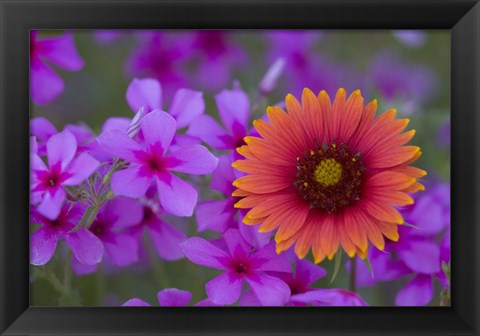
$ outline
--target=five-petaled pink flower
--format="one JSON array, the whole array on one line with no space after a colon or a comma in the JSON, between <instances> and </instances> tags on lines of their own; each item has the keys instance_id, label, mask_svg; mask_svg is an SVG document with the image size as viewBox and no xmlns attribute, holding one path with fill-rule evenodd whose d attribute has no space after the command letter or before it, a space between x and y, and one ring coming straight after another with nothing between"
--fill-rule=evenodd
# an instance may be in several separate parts
<instances>
[{"instance_id":1,"label":"five-petaled pink flower","mask_svg":"<svg viewBox=\"0 0 480 336\"><path fill-rule=\"evenodd\" d=\"M158 110L154 110L145 116L141 122L141 129L144 139L142 143L135 142L125 133L119 130L112 129L101 134L98 138L98 142L114 155L128 162L129 166L125 169L116 172L112 175L111 186L113 194L136 198L144 196L151 183L156 183L159 194L160 203L167 212L179 216L191 216L197 201L197 191L190 185L175 175L170 171L198 175L209 174L216 168L218 160L204 146L198 145L185 146L167 155L168 150L176 130L176 122L169 114Z\"/></svg>"},{"instance_id":2,"label":"five-petaled pink flower","mask_svg":"<svg viewBox=\"0 0 480 336\"><path fill-rule=\"evenodd\" d=\"M99 162L87 153L82 153L75 158L77 151L77 143L75 137L68 131L64 131L50 137L47 142L46 147L48 167L36 153L31 153L32 168L31 187L32 199L41 199L38 210L43 216L52 220L58 217L63 203L66 197L66 193L63 187L74 186L81 184L99 167Z\"/></svg>"}]
</instances>

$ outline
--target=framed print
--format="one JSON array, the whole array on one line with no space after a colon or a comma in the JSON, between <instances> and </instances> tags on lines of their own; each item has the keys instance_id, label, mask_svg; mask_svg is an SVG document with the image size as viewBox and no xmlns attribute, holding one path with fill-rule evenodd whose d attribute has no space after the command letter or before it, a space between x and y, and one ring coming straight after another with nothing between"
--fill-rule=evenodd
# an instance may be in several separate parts
<instances>
[{"instance_id":1,"label":"framed print","mask_svg":"<svg viewBox=\"0 0 480 336\"><path fill-rule=\"evenodd\" d=\"M248 2L226 1L169 2L165 1L5 1L1 2L1 223L1 335L72 334L81 335L114 334L403 334L478 335L479 281L479 110L480 5L475 1L357 1Z\"/></svg>"}]
</instances>

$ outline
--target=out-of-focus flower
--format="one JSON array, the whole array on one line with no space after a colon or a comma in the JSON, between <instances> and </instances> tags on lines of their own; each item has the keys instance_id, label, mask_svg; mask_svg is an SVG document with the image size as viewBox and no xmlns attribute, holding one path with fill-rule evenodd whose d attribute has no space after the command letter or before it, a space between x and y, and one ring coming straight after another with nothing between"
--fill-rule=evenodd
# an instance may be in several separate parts
<instances>
[{"instance_id":1,"label":"out-of-focus flower","mask_svg":"<svg viewBox=\"0 0 480 336\"><path fill-rule=\"evenodd\" d=\"M169 171L174 171L182 173L197 175L209 174L215 169L218 161L206 148L200 145L186 146L168 155L166 155L176 130L176 122L169 114L156 110L145 116L141 121L141 130L145 141L141 144L132 140L126 133L114 129L103 133L98 137L98 141L108 152L130 163L128 167L113 174L111 180L111 187L114 194L137 198L145 195L146 191L153 182L157 185L161 205L169 213L179 216L191 216L197 201L197 190Z\"/></svg>"},{"instance_id":2,"label":"out-of-focus flower","mask_svg":"<svg viewBox=\"0 0 480 336\"><path fill-rule=\"evenodd\" d=\"M233 159L231 155L224 155L219 157L219 162L217 168L212 174L212 178L210 188L217 191L226 197L224 199L206 200L199 203L196 210L196 216L197 228L199 232L211 230L222 233L231 228L238 228L243 238L256 248L261 248L269 242L270 238L270 234L266 233L258 233L256 226L248 226L243 224L242 220L245 214L244 210L235 208L234 205L238 199L232 196L234 189L232 184L235 179L243 175L232 167Z\"/></svg>"},{"instance_id":3,"label":"out-of-focus flower","mask_svg":"<svg viewBox=\"0 0 480 336\"><path fill-rule=\"evenodd\" d=\"M297 301L294 300L298 295L311 292L317 290L309 287L315 282L326 275L326 271L322 268L306 260L297 260L295 264L295 274L291 273L276 273L275 275L287 283L291 291L291 294L289 302L290 305L299 305Z\"/></svg>"},{"instance_id":4,"label":"out-of-focus flower","mask_svg":"<svg viewBox=\"0 0 480 336\"><path fill-rule=\"evenodd\" d=\"M437 136L437 143L441 145L442 146L449 146L451 141L451 124L450 120L446 120L441 126L438 131Z\"/></svg>"},{"instance_id":5,"label":"out-of-focus flower","mask_svg":"<svg viewBox=\"0 0 480 336\"><path fill-rule=\"evenodd\" d=\"M163 110L162 88L160 82L152 78L138 79L134 78L129 85L126 94L126 99L132 110L137 114L143 107L145 115L156 109ZM191 124L194 119L204 113L205 105L202 92L185 89L179 89L174 96L168 113L175 119L177 130L183 129ZM172 142L172 146L182 146L196 144L200 143L198 138L183 134L175 134L174 138Z\"/></svg>"},{"instance_id":6,"label":"out-of-focus flower","mask_svg":"<svg viewBox=\"0 0 480 336\"><path fill-rule=\"evenodd\" d=\"M301 93L303 87L308 87L315 91L324 90L332 95L334 91L338 87L347 84L351 86L346 89L357 87L361 84L359 80L360 76L350 69L345 68L334 62L326 58L315 49L321 35L317 32L311 31L275 31L266 33L270 47L267 53L267 59L272 63L281 57L285 62L284 73L288 83L288 90L296 95Z\"/></svg>"},{"instance_id":7,"label":"out-of-focus flower","mask_svg":"<svg viewBox=\"0 0 480 336\"><path fill-rule=\"evenodd\" d=\"M62 187L75 186L84 182L99 166L99 162L85 152L75 158L77 151L77 145L75 137L67 130L49 137L46 145L47 151L48 167L37 154L31 152L32 170L31 193L42 199L37 209L42 215L52 220L56 218L60 212L63 202L66 197L66 193Z\"/></svg>"},{"instance_id":8,"label":"out-of-focus flower","mask_svg":"<svg viewBox=\"0 0 480 336\"><path fill-rule=\"evenodd\" d=\"M34 103L40 105L48 104L59 96L64 91L64 81L57 73L52 70L49 64L54 65L63 70L68 71L78 71L82 69L84 65L84 61L78 53L71 33L66 33L61 36L38 39L38 31L30 31L30 91L31 97Z\"/></svg>"},{"instance_id":9,"label":"out-of-focus flower","mask_svg":"<svg viewBox=\"0 0 480 336\"><path fill-rule=\"evenodd\" d=\"M232 72L236 69L240 68L246 63L247 55L241 47L233 42L233 34L227 31L213 30L200 30L193 33L191 40L189 53L196 63L196 81L198 86L202 87L211 92L217 91L226 85L232 77Z\"/></svg>"},{"instance_id":10,"label":"out-of-focus flower","mask_svg":"<svg viewBox=\"0 0 480 336\"><path fill-rule=\"evenodd\" d=\"M244 280L249 284L260 304L266 306L272 306L285 305L290 295L290 290L287 284L281 280L266 273L267 272L291 272L291 267L285 255L276 255L273 243L253 252L251 247L241 236L239 231L235 229L229 229L222 236L228 250L221 249L205 239L198 237L192 237L180 245L188 259L197 264L208 267L225 271L223 274L209 281L206 285L206 291L209 298L216 304L231 304L237 301L240 297Z\"/></svg>"},{"instance_id":11,"label":"out-of-focus flower","mask_svg":"<svg viewBox=\"0 0 480 336\"><path fill-rule=\"evenodd\" d=\"M423 46L425 43L427 38L425 32L420 30L396 30L392 31L393 36L399 41L406 46L411 47L417 48Z\"/></svg>"},{"instance_id":12,"label":"out-of-focus flower","mask_svg":"<svg viewBox=\"0 0 480 336\"><path fill-rule=\"evenodd\" d=\"M259 85L259 90L261 94L265 96L272 92L276 85L281 75L284 70L286 62L284 58L279 58L271 65L262 79Z\"/></svg>"},{"instance_id":13,"label":"out-of-focus flower","mask_svg":"<svg viewBox=\"0 0 480 336\"><path fill-rule=\"evenodd\" d=\"M150 76L155 78L162 82L164 86L166 100L170 100L174 91L179 87L188 87L189 81L186 72L186 56L189 55L189 49L185 43L185 38L181 33L177 34L170 34L163 32L156 31L154 32L145 32L139 35L140 44L131 55L127 63L127 71L134 76Z\"/></svg>"},{"instance_id":14,"label":"out-of-focus flower","mask_svg":"<svg viewBox=\"0 0 480 336\"><path fill-rule=\"evenodd\" d=\"M160 306L187 306L192 299L192 295L189 291L172 288L168 288L162 290L158 292L157 297ZM150 304L138 298L133 298L124 303L122 306L151 306Z\"/></svg>"},{"instance_id":15,"label":"out-of-focus flower","mask_svg":"<svg viewBox=\"0 0 480 336\"><path fill-rule=\"evenodd\" d=\"M129 234L128 229L138 224L142 219L143 213L142 206L134 200L127 198L120 197L110 201L101 208L96 218L88 229L97 236L103 243L105 250L105 262L111 262L113 265L123 267L138 261L138 241Z\"/></svg>"},{"instance_id":16,"label":"out-of-focus flower","mask_svg":"<svg viewBox=\"0 0 480 336\"><path fill-rule=\"evenodd\" d=\"M357 293L343 289L317 289L304 293L296 295L292 300L293 303L297 303L310 304L314 306L367 306L367 304Z\"/></svg>"},{"instance_id":17,"label":"out-of-focus flower","mask_svg":"<svg viewBox=\"0 0 480 336\"><path fill-rule=\"evenodd\" d=\"M261 137L245 137L246 145L236 150L247 159L236 161L233 166L248 175L239 178L233 183L238 189L232 194L241 198L236 207L250 209L243 221L246 225L259 224L259 232L269 232L278 228L275 237L278 254L295 244L295 253L302 259L312 247L314 258L317 263L327 257L332 260L340 244L351 258L356 254L365 258L369 242L382 251L385 245L384 236L394 241L398 241L397 225L403 223L403 216L393 207L409 205L414 202L409 194L424 188L417 180L426 174L423 170L408 166L421 155L420 148L415 146L403 146L414 137L415 131L404 131L408 123L408 119L395 119L396 111L392 109L375 118L376 100L365 106L359 90L353 92L347 100L345 89L339 89L332 105L326 91L319 92L318 97L306 88L302 96L302 106L291 94L286 97L287 113L279 107L269 107L266 112L271 123L261 120L254 121L254 126Z\"/></svg>"},{"instance_id":18,"label":"out-of-focus flower","mask_svg":"<svg viewBox=\"0 0 480 336\"><path fill-rule=\"evenodd\" d=\"M30 238L30 263L34 265L43 265L49 262L54 253L59 240L64 240L72 251L75 258L82 264L91 265L99 263L102 260L104 249L102 242L91 232L84 228L73 230L80 221L84 212L84 208L77 204L66 204L62 207L59 216L54 220L45 217L36 210L33 206L31 210L31 222L35 224L41 224L41 227L34 232Z\"/></svg>"},{"instance_id":19,"label":"out-of-focus flower","mask_svg":"<svg viewBox=\"0 0 480 336\"><path fill-rule=\"evenodd\" d=\"M361 263L357 264L357 286L371 286L379 281L391 281L408 276L413 276L396 296L396 304L403 306L422 306L428 304L433 297L433 280L436 276L443 282L445 277L441 269L441 261L449 262L450 248L448 231L440 246L437 241L437 236L450 228L450 197L448 184L430 185L428 192L419 197L415 204L402 210L406 222L415 226L417 229L411 227L401 226L399 230L401 239L397 242L388 241L385 249L386 253L371 251L369 258L374 274L374 279L366 266Z\"/></svg>"},{"instance_id":20,"label":"out-of-focus flower","mask_svg":"<svg viewBox=\"0 0 480 336\"><path fill-rule=\"evenodd\" d=\"M50 137L58 133L56 127L47 119L43 117L37 117L30 120L30 131L38 139L38 155L46 155L46 143ZM70 132L75 137L77 145L77 153L94 151L96 146L95 135L86 125L76 125L68 124L62 129Z\"/></svg>"},{"instance_id":21,"label":"out-of-focus flower","mask_svg":"<svg viewBox=\"0 0 480 336\"><path fill-rule=\"evenodd\" d=\"M380 53L373 61L370 70L368 71L369 75L372 79L373 89L378 91L383 98L389 101L399 100L403 103L409 105L409 112L405 107L403 112L409 114L416 110L416 106L429 100L434 96L436 89L436 79L434 74L427 66L414 64L409 64L402 61L394 53Z\"/></svg>"},{"instance_id":22,"label":"out-of-focus flower","mask_svg":"<svg viewBox=\"0 0 480 336\"><path fill-rule=\"evenodd\" d=\"M143 211L142 218L139 224L129 229L129 233L139 241L140 243L143 238L143 234L146 229L152 241L153 245L158 255L162 258L169 261L176 260L183 258L184 255L179 246L180 243L186 240L186 236L182 231L170 224L163 218L166 214L164 210L159 207L158 202L155 198L156 194L153 190L153 188L150 188L146 195L151 197L140 200L142 201L141 207Z\"/></svg>"},{"instance_id":23,"label":"out-of-focus flower","mask_svg":"<svg viewBox=\"0 0 480 336\"><path fill-rule=\"evenodd\" d=\"M117 41L120 36L124 33L122 30L108 30L104 29L102 30L97 30L93 32L94 39L99 43L102 44L111 44L116 41Z\"/></svg>"},{"instance_id":24,"label":"out-of-focus flower","mask_svg":"<svg viewBox=\"0 0 480 336\"><path fill-rule=\"evenodd\" d=\"M206 115L201 115L194 119L186 133L199 138L216 150L228 150L233 151L238 147L244 144L243 138L249 134L249 119L251 115L250 102L247 94L241 90L224 90L215 96L218 111L223 127L218 124L213 117Z\"/></svg>"}]
</instances>

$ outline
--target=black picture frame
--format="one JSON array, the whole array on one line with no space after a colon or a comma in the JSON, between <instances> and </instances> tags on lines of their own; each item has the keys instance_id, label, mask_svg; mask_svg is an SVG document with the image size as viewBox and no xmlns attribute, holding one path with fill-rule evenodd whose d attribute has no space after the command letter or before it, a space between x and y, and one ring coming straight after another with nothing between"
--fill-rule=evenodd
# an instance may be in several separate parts
<instances>
[{"instance_id":1,"label":"black picture frame","mask_svg":"<svg viewBox=\"0 0 480 336\"><path fill-rule=\"evenodd\" d=\"M309 334L328 335L479 335L480 273L479 167L480 139L480 3L472 0L423 0L417 1L379 0L331 0L225 1L211 0L201 1L67 0L0 0L1 45L0 82L0 296L0 331L2 335L125 335L202 334L297 335ZM29 219L29 65L28 29L154 29L167 28L208 29L223 28L246 29L450 29L452 54L451 73L452 154L451 158L452 204L452 307L398 308L367 307L362 308L324 307L286 308L230 308L210 307L168 308L128 307L108 308L55 308L29 307L28 223Z\"/></svg>"}]
</instances>

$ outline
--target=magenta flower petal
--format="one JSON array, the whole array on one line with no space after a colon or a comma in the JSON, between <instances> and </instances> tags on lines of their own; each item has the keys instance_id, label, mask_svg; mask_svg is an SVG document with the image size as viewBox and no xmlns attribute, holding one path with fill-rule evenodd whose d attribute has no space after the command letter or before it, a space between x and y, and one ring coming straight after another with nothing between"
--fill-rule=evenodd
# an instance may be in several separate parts
<instances>
[{"instance_id":1,"label":"magenta flower petal","mask_svg":"<svg viewBox=\"0 0 480 336\"><path fill-rule=\"evenodd\" d=\"M149 232L154 244L156 250L159 256L166 260L172 261L180 259L184 257L184 255L180 247L180 243L184 242L188 238L183 232L176 228L166 223L162 222L161 221L161 225L154 226L149 228Z\"/></svg>"},{"instance_id":2,"label":"magenta flower petal","mask_svg":"<svg viewBox=\"0 0 480 336\"><path fill-rule=\"evenodd\" d=\"M405 220L410 223L417 223L421 224L421 230L412 231L412 235L435 235L444 229L445 217L443 208L443 204L436 199L433 194L428 194L428 193L421 196L415 203L411 211L407 215Z\"/></svg>"},{"instance_id":3,"label":"magenta flower petal","mask_svg":"<svg viewBox=\"0 0 480 336\"><path fill-rule=\"evenodd\" d=\"M174 137L171 145L169 150L174 151L186 146L197 145L201 143L201 139L197 137L186 134L180 134L176 133Z\"/></svg>"},{"instance_id":4,"label":"magenta flower petal","mask_svg":"<svg viewBox=\"0 0 480 336\"><path fill-rule=\"evenodd\" d=\"M248 290L244 292L243 292L242 296L240 300L240 306L261 306L261 304L260 302L253 291L252 290Z\"/></svg>"},{"instance_id":5,"label":"magenta flower petal","mask_svg":"<svg viewBox=\"0 0 480 336\"><path fill-rule=\"evenodd\" d=\"M139 245L138 241L134 238L128 235L124 234L114 234L114 240L112 241L108 240L104 241L105 250L108 256L114 264L121 267L129 265L135 262L139 259L138 255Z\"/></svg>"},{"instance_id":6,"label":"magenta flower petal","mask_svg":"<svg viewBox=\"0 0 480 336\"><path fill-rule=\"evenodd\" d=\"M240 90L224 90L215 96L215 97L220 117L227 130L229 130L232 135L237 133L239 131L245 133L250 113L250 104L249 99L246 93Z\"/></svg>"},{"instance_id":7,"label":"magenta flower petal","mask_svg":"<svg viewBox=\"0 0 480 336\"><path fill-rule=\"evenodd\" d=\"M215 149L220 150L230 149L229 144L232 140L229 141L231 138L225 131L211 116L207 115L200 115L191 123L189 128L187 134L197 137L201 139L206 143Z\"/></svg>"},{"instance_id":8,"label":"magenta flower petal","mask_svg":"<svg viewBox=\"0 0 480 336\"><path fill-rule=\"evenodd\" d=\"M35 136L31 136L30 139L30 152L33 153L37 154L38 152L38 147L37 138Z\"/></svg>"},{"instance_id":9,"label":"magenta flower petal","mask_svg":"<svg viewBox=\"0 0 480 336\"><path fill-rule=\"evenodd\" d=\"M107 210L109 213L114 215L112 226L112 228L117 229L123 229L131 227L136 225L140 223L143 218L144 213L143 210L143 206L138 202L132 199L123 197L119 197L110 201L107 205Z\"/></svg>"},{"instance_id":10,"label":"magenta flower petal","mask_svg":"<svg viewBox=\"0 0 480 336\"><path fill-rule=\"evenodd\" d=\"M102 242L91 232L85 229L80 229L76 231L65 235L65 241L71 249L74 255L78 260L80 262L87 265L91 265L99 263L102 260L104 249Z\"/></svg>"},{"instance_id":11,"label":"magenta flower petal","mask_svg":"<svg viewBox=\"0 0 480 336\"><path fill-rule=\"evenodd\" d=\"M204 299L196 303L194 306L204 306L208 307L213 306L221 306L221 305L214 303L211 299L207 298L208 299Z\"/></svg>"},{"instance_id":12,"label":"magenta flower petal","mask_svg":"<svg viewBox=\"0 0 480 336\"><path fill-rule=\"evenodd\" d=\"M135 154L143 151L139 144L134 141L124 132L120 130L116 129L112 129L102 133L98 136L97 140L101 146L109 152L114 155L122 159L132 162L138 162L139 160Z\"/></svg>"},{"instance_id":13,"label":"magenta flower petal","mask_svg":"<svg viewBox=\"0 0 480 336\"><path fill-rule=\"evenodd\" d=\"M47 119L43 117L35 117L37 118L33 118L30 122L30 132L39 139L43 141L44 141L48 140L51 136L57 133L57 130L53 124Z\"/></svg>"},{"instance_id":14,"label":"magenta flower petal","mask_svg":"<svg viewBox=\"0 0 480 336\"><path fill-rule=\"evenodd\" d=\"M367 306L367 303L357 294L353 292L343 289L315 289L304 293L292 295L291 300L293 304L299 303L310 304L316 306Z\"/></svg>"},{"instance_id":15,"label":"magenta flower petal","mask_svg":"<svg viewBox=\"0 0 480 336\"><path fill-rule=\"evenodd\" d=\"M224 305L228 304L232 304L238 300L240 296L242 288L242 277L232 272L226 272L210 280L206 285L206 292L209 298L215 303Z\"/></svg>"},{"instance_id":16,"label":"magenta flower petal","mask_svg":"<svg viewBox=\"0 0 480 336\"><path fill-rule=\"evenodd\" d=\"M61 188L58 188L52 193L48 191L45 193L41 202L37 209L40 214L51 220L56 219L60 213L63 203L66 197L65 191Z\"/></svg>"},{"instance_id":17,"label":"magenta flower petal","mask_svg":"<svg viewBox=\"0 0 480 336\"><path fill-rule=\"evenodd\" d=\"M79 262L77 258L73 255L72 254L71 261L71 267L73 271L76 276L81 276L91 274L95 272L98 268L98 264L90 265L86 265Z\"/></svg>"},{"instance_id":18,"label":"magenta flower petal","mask_svg":"<svg viewBox=\"0 0 480 336\"><path fill-rule=\"evenodd\" d=\"M256 274L247 275L245 279L251 287L256 296L260 303L264 306L282 306L286 304L290 296L290 289L288 285L280 279L264 274L258 273L254 273Z\"/></svg>"},{"instance_id":19,"label":"magenta flower petal","mask_svg":"<svg viewBox=\"0 0 480 336\"><path fill-rule=\"evenodd\" d=\"M60 37L47 38L36 41L37 49L41 50L41 56L58 67L68 71L77 71L82 69L84 65L84 60L80 56L77 51L72 33L66 33Z\"/></svg>"},{"instance_id":20,"label":"magenta flower petal","mask_svg":"<svg viewBox=\"0 0 480 336\"><path fill-rule=\"evenodd\" d=\"M245 225L241 223L243 216L236 221L238 222L237 226L243 239L249 243L253 247L258 249L263 247L267 245L270 241L271 236L271 232L266 232L262 233L258 231L260 224L254 225ZM232 210L233 214L236 212L232 204Z\"/></svg>"},{"instance_id":21,"label":"magenta flower petal","mask_svg":"<svg viewBox=\"0 0 480 336\"><path fill-rule=\"evenodd\" d=\"M48 171L48 169L43 160L35 153L31 153L31 167L34 172L37 171Z\"/></svg>"},{"instance_id":22,"label":"magenta flower petal","mask_svg":"<svg viewBox=\"0 0 480 336\"><path fill-rule=\"evenodd\" d=\"M150 304L142 300L137 298L133 298L124 303L122 306L151 306Z\"/></svg>"},{"instance_id":23,"label":"magenta flower petal","mask_svg":"<svg viewBox=\"0 0 480 336\"><path fill-rule=\"evenodd\" d=\"M222 250L203 238L197 237L193 237L180 244L181 249L187 258L191 261L197 264L208 267L225 270L226 268L226 263L230 258L227 253Z\"/></svg>"},{"instance_id":24,"label":"magenta flower petal","mask_svg":"<svg viewBox=\"0 0 480 336\"><path fill-rule=\"evenodd\" d=\"M55 233L47 229L42 227L35 231L30 238L30 263L33 265L43 265L49 262L55 251L57 243L57 238Z\"/></svg>"},{"instance_id":25,"label":"magenta flower petal","mask_svg":"<svg viewBox=\"0 0 480 336\"><path fill-rule=\"evenodd\" d=\"M205 103L201 92L185 89L181 89L176 92L169 110L169 114L173 116L177 123L177 129L181 129L187 126L191 123L193 119L200 115L204 113L205 107Z\"/></svg>"},{"instance_id":26,"label":"magenta flower petal","mask_svg":"<svg viewBox=\"0 0 480 336\"><path fill-rule=\"evenodd\" d=\"M102 127L102 132L106 132L113 129L121 130L122 132L127 133L127 131L131 123L131 119L130 118L122 117L109 117L104 123Z\"/></svg>"},{"instance_id":27,"label":"magenta flower petal","mask_svg":"<svg viewBox=\"0 0 480 336\"><path fill-rule=\"evenodd\" d=\"M296 262L296 278L300 278L304 279L306 285L309 286L318 280L326 275L326 270L319 266L307 260L303 259Z\"/></svg>"},{"instance_id":28,"label":"magenta flower petal","mask_svg":"<svg viewBox=\"0 0 480 336\"><path fill-rule=\"evenodd\" d=\"M165 154L170 145L174 135L176 131L176 123L174 119L167 113L159 110L154 110L145 116L141 121L141 127L146 144L150 147L160 144L163 150L163 154Z\"/></svg>"},{"instance_id":29,"label":"magenta flower petal","mask_svg":"<svg viewBox=\"0 0 480 336\"><path fill-rule=\"evenodd\" d=\"M292 272L292 268L285 254L277 254L275 250L275 243L271 242L270 244L259 250L252 255L253 260L257 271L265 271L288 272Z\"/></svg>"},{"instance_id":30,"label":"magenta flower petal","mask_svg":"<svg viewBox=\"0 0 480 336\"><path fill-rule=\"evenodd\" d=\"M194 207L195 207L197 200L197 191L191 186L173 174L167 173L156 179L160 202L163 208L172 215L181 216L192 216Z\"/></svg>"},{"instance_id":31,"label":"magenta flower petal","mask_svg":"<svg viewBox=\"0 0 480 336\"><path fill-rule=\"evenodd\" d=\"M234 220L234 216L236 212L231 201L227 199L228 200L215 200L202 202L198 204L196 211L196 219L198 231L202 232L206 230L213 230L220 233L224 232L229 228L233 226ZM246 227L248 225L242 225Z\"/></svg>"},{"instance_id":32,"label":"magenta flower petal","mask_svg":"<svg viewBox=\"0 0 480 336\"><path fill-rule=\"evenodd\" d=\"M77 142L74 136L68 131L64 131L50 137L47 142L47 151L48 163L50 168L57 164L61 164L62 171L69 164L75 155L77 150Z\"/></svg>"},{"instance_id":33,"label":"magenta flower petal","mask_svg":"<svg viewBox=\"0 0 480 336\"><path fill-rule=\"evenodd\" d=\"M180 290L175 288L167 288L158 292L157 296L160 306L187 306L192 298L192 294L189 292L184 290Z\"/></svg>"},{"instance_id":34,"label":"magenta flower petal","mask_svg":"<svg viewBox=\"0 0 480 336\"><path fill-rule=\"evenodd\" d=\"M39 105L43 105L47 104L58 97L64 91L64 83L63 79L48 66L38 59L34 57L31 61L30 70L30 91L31 97L34 103Z\"/></svg>"},{"instance_id":35,"label":"magenta flower petal","mask_svg":"<svg viewBox=\"0 0 480 336\"><path fill-rule=\"evenodd\" d=\"M419 274L414 278L398 293L396 297L395 302L397 306L423 306L429 303L433 296L433 285L431 276Z\"/></svg>"},{"instance_id":36,"label":"magenta flower petal","mask_svg":"<svg viewBox=\"0 0 480 336\"><path fill-rule=\"evenodd\" d=\"M170 157L168 158L171 163L169 169L175 171L189 174L200 175L208 174L214 171L217 166L218 160L215 156L208 151L208 149L200 145L194 145L182 148L172 153Z\"/></svg>"},{"instance_id":37,"label":"magenta flower petal","mask_svg":"<svg viewBox=\"0 0 480 336\"><path fill-rule=\"evenodd\" d=\"M241 176L239 172L237 177L236 172L232 166L233 160L232 156L228 155L224 155L219 157L219 161L217 167L212 175L212 178L210 186L213 190L216 190L230 197L235 188L231 185L234 180Z\"/></svg>"},{"instance_id":38,"label":"magenta flower petal","mask_svg":"<svg viewBox=\"0 0 480 336\"><path fill-rule=\"evenodd\" d=\"M140 79L136 78L132 80L127 89L126 95L126 99L130 107L135 113L139 111L141 107L144 107L147 113L162 106L162 89L159 81L150 78Z\"/></svg>"},{"instance_id":39,"label":"magenta flower petal","mask_svg":"<svg viewBox=\"0 0 480 336\"><path fill-rule=\"evenodd\" d=\"M66 171L69 176L62 184L68 186L74 186L82 183L91 175L96 171L100 164L99 162L87 153L83 153L76 157L67 168Z\"/></svg>"},{"instance_id":40,"label":"magenta flower petal","mask_svg":"<svg viewBox=\"0 0 480 336\"><path fill-rule=\"evenodd\" d=\"M440 250L438 245L431 241L410 240L402 244L402 248L397 249L396 251L405 264L411 269L416 272L426 274L432 274L440 271Z\"/></svg>"},{"instance_id":41,"label":"magenta flower petal","mask_svg":"<svg viewBox=\"0 0 480 336\"><path fill-rule=\"evenodd\" d=\"M142 167L137 165L116 172L112 175L111 180L111 188L113 193L117 195L130 197L137 198L145 195L146 192L151 183L151 178L146 176L142 175L140 171Z\"/></svg>"},{"instance_id":42,"label":"magenta flower petal","mask_svg":"<svg viewBox=\"0 0 480 336\"><path fill-rule=\"evenodd\" d=\"M229 253L236 259L242 259L243 257L247 257L252 247L242 238L238 229L229 229L223 234L223 238L227 246Z\"/></svg>"}]
</instances>

